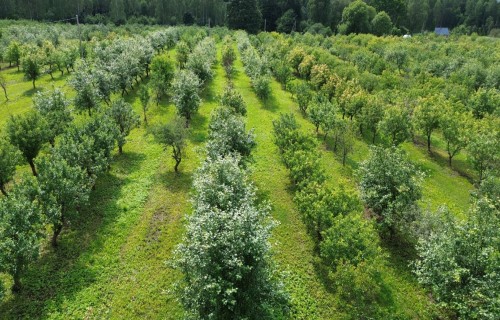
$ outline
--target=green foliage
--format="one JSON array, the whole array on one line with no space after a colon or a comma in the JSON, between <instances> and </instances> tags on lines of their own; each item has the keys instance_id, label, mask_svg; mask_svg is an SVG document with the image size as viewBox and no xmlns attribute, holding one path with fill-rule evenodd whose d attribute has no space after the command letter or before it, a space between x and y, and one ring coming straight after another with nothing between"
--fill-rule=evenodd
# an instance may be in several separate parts
<instances>
[{"instance_id":1,"label":"green foliage","mask_svg":"<svg viewBox=\"0 0 500 320\"><path fill-rule=\"evenodd\" d=\"M0 86L4 92L4 95L6 100L9 101L8 95L7 92L7 80L3 73L0 73Z\"/></svg>"},{"instance_id":2,"label":"green foliage","mask_svg":"<svg viewBox=\"0 0 500 320\"><path fill-rule=\"evenodd\" d=\"M139 97L141 104L143 112L143 119L145 124L147 125L147 110L148 112L151 97L150 94L149 87L145 85L143 85L139 90Z\"/></svg>"},{"instance_id":3,"label":"green foliage","mask_svg":"<svg viewBox=\"0 0 500 320\"><path fill-rule=\"evenodd\" d=\"M178 63L181 68L184 68L191 50L189 46L185 41L181 41L177 44L176 49L176 58Z\"/></svg>"},{"instance_id":4,"label":"green foliage","mask_svg":"<svg viewBox=\"0 0 500 320\"><path fill-rule=\"evenodd\" d=\"M382 120L379 124L379 129L385 136L389 138L392 145L396 146L404 142L411 137L411 119L408 111L402 107L393 106L387 108L384 113L384 116Z\"/></svg>"},{"instance_id":5,"label":"green foliage","mask_svg":"<svg viewBox=\"0 0 500 320\"><path fill-rule=\"evenodd\" d=\"M107 114L111 120L112 119L117 128L117 134L116 138L119 149L120 155L123 151L123 147L126 142L126 138L134 128L138 126L140 122L140 117L135 112L130 104L125 102L123 99L118 99L112 103L110 107L107 111Z\"/></svg>"},{"instance_id":6,"label":"green foliage","mask_svg":"<svg viewBox=\"0 0 500 320\"><path fill-rule=\"evenodd\" d=\"M229 156L206 161L196 175L194 183L195 190L193 214L189 217L187 230L182 243L177 247L174 266L182 272L184 276L180 288L181 300L189 316L194 319L246 319L281 318L286 315L287 297L270 261L270 248L269 239L274 222L268 220L269 206L256 206L256 201L254 187L249 183L244 170L240 168L238 157Z\"/></svg>"},{"instance_id":7,"label":"green foliage","mask_svg":"<svg viewBox=\"0 0 500 320\"><path fill-rule=\"evenodd\" d=\"M57 239L64 225L76 217L78 213L79 208L87 204L90 191L87 176L84 170L74 164L70 164L56 152L42 158L36 163L39 169L38 181L40 193L40 204L47 222L53 226L52 246L58 246Z\"/></svg>"},{"instance_id":8,"label":"green foliage","mask_svg":"<svg viewBox=\"0 0 500 320\"><path fill-rule=\"evenodd\" d=\"M408 64L409 60L409 56L408 51L404 48L392 48L386 52L385 57L386 60L391 62L396 65L400 73L403 71Z\"/></svg>"},{"instance_id":9,"label":"green foliage","mask_svg":"<svg viewBox=\"0 0 500 320\"><path fill-rule=\"evenodd\" d=\"M23 116L11 116L7 124L7 134L11 144L18 148L25 159L30 165L33 175L37 175L36 169L34 164L34 160L38 155L45 143L48 142L48 124L38 112L31 112Z\"/></svg>"},{"instance_id":10,"label":"green foliage","mask_svg":"<svg viewBox=\"0 0 500 320\"><path fill-rule=\"evenodd\" d=\"M301 83L296 86L295 85L294 92L300 111L304 114L308 113L307 112L308 107L312 99L312 93L307 83Z\"/></svg>"},{"instance_id":11,"label":"green foliage","mask_svg":"<svg viewBox=\"0 0 500 320\"><path fill-rule=\"evenodd\" d=\"M174 77L174 67L167 54L161 54L163 55L158 55L153 58L151 65L152 76L151 77L151 83L153 90L156 94L156 100L158 104L162 97L166 96L171 85Z\"/></svg>"},{"instance_id":12,"label":"green foliage","mask_svg":"<svg viewBox=\"0 0 500 320\"><path fill-rule=\"evenodd\" d=\"M453 110L450 106L443 111L440 125L441 129L446 145L446 150L448 154L448 160L450 168L451 166L453 157L457 155L462 149L466 147L468 140L469 127L470 123L469 119L467 115L458 111Z\"/></svg>"},{"instance_id":13,"label":"green foliage","mask_svg":"<svg viewBox=\"0 0 500 320\"><path fill-rule=\"evenodd\" d=\"M339 31L344 34L355 33L370 33L371 29L371 21L375 18L376 12L375 8L368 5L364 2L360 0L356 0L350 4L343 10L342 17L343 24L339 26Z\"/></svg>"},{"instance_id":14,"label":"green foliage","mask_svg":"<svg viewBox=\"0 0 500 320\"><path fill-rule=\"evenodd\" d=\"M40 71L41 64L40 57L36 54L28 54L28 55L22 58L21 64L24 75L26 80L32 81L33 87L34 90L36 88L35 83L41 74L41 69Z\"/></svg>"},{"instance_id":15,"label":"green foliage","mask_svg":"<svg viewBox=\"0 0 500 320\"><path fill-rule=\"evenodd\" d=\"M472 113L476 119L481 119L487 115L491 114L496 113L500 105L500 94L497 90L493 89L489 89L479 88L469 99L467 107L472 111Z\"/></svg>"},{"instance_id":16,"label":"green foliage","mask_svg":"<svg viewBox=\"0 0 500 320\"><path fill-rule=\"evenodd\" d=\"M7 196L6 186L13 178L16 171L16 166L19 162L21 156L19 150L4 139L0 139L0 192L5 196Z\"/></svg>"},{"instance_id":17,"label":"green foliage","mask_svg":"<svg viewBox=\"0 0 500 320\"><path fill-rule=\"evenodd\" d=\"M20 62L22 54L21 47L20 43L16 41L11 41L8 47L7 48L5 57L6 59L9 63L9 65L12 65L12 63L15 63L19 71Z\"/></svg>"},{"instance_id":18,"label":"green foliage","mask_svg":"<svg viewBox=\"0 0 500 320\"><path fill-rule=\"evenodd\" d=\"M276 21L277 25L277 31L281 33L290 33L294 31L294 27L296 27L297 21L297 16L294 10L290 9L283 13L283 15Z\"/></svg>"},{"instance_id":19,"label":"green foliage","mask_svg":"<svg viewBox=\"0 0 500 320\"><path fill-rule=\"evenodd\" d=\"M209 127L209 141L206 146L208 158L214 160L218 158L223 158L236 153L242 164L249 161L252 149L256 146L255 137L252 131L247 133L245 124L240 116L231 112L231 110L224 108L219 108L214 111Z\"/></svg>"},{"instance_id":20,"label":"green foliage","mask_svg":"<svg viewBox=\"0 0 500 320\"><path fill-rule=\"evenodd\" d=\"M330 72L329 67L325 64L317 64L319 65L314 65L311 69L310 79L310 83L317 89L321 88L324 85L328 82L330 76Z\"/></svg>"},{"instance_id":21,"label":"green foliage","mask_svg":"<svg viewBox=\"0 0 500 320\"><path fill-rule=\"evenodd\" d=\"M273 72L276 79L281 85L282 83L282 87L285 88L292 77L292 71L288 64L285 62L281 61L276 63L273 69Z\"/></svg>"},{"instance_id":22,"label":"green foliage","mask_svg":"<svg viewBox=\"0 0 500 320\"><path fill-rule=\"evenodd\" d=\"M93 112L99 109L101 96L99 92L96 88L95 81L96 80L86 69L79 68L77 72L73 76L73 77L69 82L71 86L75 89L76 93L73 103L77 111L81 113L84 112L88 112L88 115L91 116Z\"/></svg>"},{"instance_id":23,"label":"green foliage","mask_svg":"<svg viewBox=\"0 0 500 320\"><path fill-rule=\"evenodd\" d=\"M111 153L114 148L117 134L117 129L114 123L107 116L97 115L82 127L70 126L66 132L60 136L54 152L59 154L68 164L82 168L87 174L90 184L94 183L97 176L106 171L109 167L111 159Z\"/></svg>"},{"instance_id":24,"label":"green foliage","mask_svg":"<svg viewBox=\"0 0 500 320\"><path fill-rule=\"evenodd\" d=\"M432 289L434 298L443 306L455 312L459 318L468 319L494 319L498 314L498 293L500 289L499 269L500 263L498 252L500 244L498 236L499 221L498 212L488 198L478 199L470 212L468 220L464 222L456 220L448 211L442 212L444 216L438 226L429 236L421 238L417 246L419 258L415 264L415 272L420 283Z\"/></svg>"},{"instance_id":25,"label":"green foliage","mask_svg":"<svg viewBox=\"0 0 500 320\"><path fill-rule=\"evenodd\" d=\"M417 130L424 134L427 139L427 146L429 153L431 150L431 136L434 131L439 128L441 120L441 110L446 103L442 96L435 96L427 99L422 100L415 110L414 117L414 122Z\"/></svg>"},{"instance_id":26,"label":"green foliage","mask_svg":"<svg viewBox=\"0 0 500 320\"><path fill-rule=\"evenodd\" d=\"M175 172L178 172L178 167L182 160L186 146L186 139L188 135L188 131L185 125L186 121L182 117L177 117L167 124L158 127L154 129L153 133L154 133L155 140L159 143L166 149L171 146L172 150L172 157L175 161L175 166L174 168Z\"/></svg>"},{"instance_id":27,"label":"green foliage","mask_svg":"<svg viewBox=\"0 0 500 320\"><path fill-rule=\"evenodd\" d=\"M320 255L327 265L331 267L334 272L340 266L347 264L351 265L355 267L364 262L380 259L383 255L381 248L379 246L379 238L373 226L371 221L367 220L358 214L354 213L353 214L339 215L331 219L331 225L323 234L323 240L320 246Z\"/></svg>"},{"instance_id":28,"label":"green foliage","mask_svg":"<svg viewBox=\"0 0 500 320\"><path fill-rule=\"evenodd\" d=\"M242 97L240 93L230 86L226 86L221 96L220 100L220 104L225 107L229 108L231 110L236 114L243 116L245 116L247 112L245 102Z\"/></svg>"},{"instance_id":29,"label":"green foliage","mask_svg":"<svg viewBox=\"0 0 500 320\"><path fill-rule=\"evenodd\" d=\"M175 77L172 85L173 93L173 100L177 108L178 114L186 119L188 125L192 117L193 113L197 112L198 109L201 102L201 99L199 95L199 90L201 86L201 83L198 77L192 71L188 70L182 70L177 73Z\"/></svg>"},{"instance_id":30,"label":"green foliage","mask_svg":"<svg viewBox=\"0 0 500 320\"><path fill-rule=\"evenodd\" d=\"M188 57L186 65L187 68L195 73L201 81L203 83L213 78L214 74L212 70L212 65L215 63L216 59L217 50L213 38L207 37L197 44L192 53Z\"/></svg>"},{"instance_id":31,"label":"green foliage","mask_svg":"<svg viewBox=\"0 0 500 320\"><path fill-rule=\"evenodd\" d=\"M326 135L332 126L335 121L336 108L334 106L326 97L322 96L317 96L313 101L307 112L308 117L315 127L318 133L320 126L325 130Z\"/></svg>"},{"instance_id":32,"label":"green foliage","mask_svg":"<svg viewBox=\"0 0 500 320\"><path fill-rule=\"evenodd\" d=\"M367 130L372 133L372 144L374 144L378 132L379 124L383 119L384 115L384 107L381 101L377 98L373 98L368 101L366 107L362 108L361 113L359 117L359 121L362 128Z\"/></svg>"},{"instance_id":33,"label":"green foliage","mask_svg":"<svg viewBox=\"0 0 500 320\"><path fill-rule=\"evenodd\" d=\"M48 125L48 137L49 141L53 146L55 143L55 138L59 135L63 133L73 118L69 109L69 102L66 98L64 93L59 89L54 89L53 91L41 92L37 93L33 99L34 107L45 120Z\"/></svg>"},{"instance_id":34,"label":"green foliage","mask_svg":"<svg viewBox=\"0 0 500 320\"><path fill-rule=\"evenodd\" d=\"M493 174L498 175L500 172L500 132L498 128L499 123L497 119L491 119L487 118L477 122L475 124L469 135L469 141L467 147L467 151L468 158L474 168L478 173L480 183L485 177L484 176Z\"/></svg>"},{"instance_id":35,"label":"green foliage","mask_svg":"<svg viewBox=\"0 0 500 320\"><path fill-rule=\"evenodd\" d=\"M227 77L230 78L232 74L234 62L236 59L236 52L234 49L234 45L230 39L226 39L226 43L224 45L222 49L222 62Z\"/></svg>"},{"instance_id":36,"label":"green foliage","mask_svg":"<svg viewBox=\"0 0 500 320\"><path fill-rule=\"evenodd\" d=\"M408 161L404 152L394 147L386 149L379 147L372 147L370 158L362 163L359 169L361 196L365 203L380 220L381 226L389 229L392 233L396 230L403 230L408 227L408 224L415 219L415 210L418 210L417 202L421 197L421 183L422 175L412 163Z\"/></svg>"},{"instance_id":37,"label":"green foliage","mask_svg":"<svg viewBox=\"0 0 500 320\"><path fill-rule=\"evenodd\" d=\"M41 239L43 238L42 225L42 218L39 206L36 200L36 179L25 177L23 181L14 187L9 197L0 198L0 271L10 274L13 278L14 282L12 290L17 293L22 290L21 278L22 274L29 264L37 259L40 251Z\"/></svg>"},{"instance_id":38,"label":"green foliage","mask_svg":"<svg viewBox=\"0 0 500 320\"><path fill-rule=\"evenodd\" d=\"M254 89L256 94L260 99L264 100L268 99L271 95L272 94L270 85L271 81L270 77L266 75L262 76L258 76L252 79L252 85Z\"/></svg>"},{"instance_id":39,"label":"green foliage","mask_svg":"<svg viewBox=\"0 0 500 320\"><path fill-rule=\"evenodd\" d=\"M228 6L228 24L230 28L237 30L244 30L250 33L257 33L261 29L262 23L262 16L260 11L258 7L257 0L230 0Z\"/></svg>"},{"instance_id":40,"label":"green foliage","mask_svg":"<svg viewBox=\"0 0 500 320\"><path fill-rule=\"evenodd\" d=\"M390 317L390 313L382 308L385 302L385 298L384 294L387 290L386 286L382 277L383 271L383 263L380 259L373 261L363 261L356 266L348 263L344 263L337 267L336 271L330 274L330 278L334 279L334 283L336 288L336 293L343 303L341 307L349 316L350 319L377 318L385 318Z\"/></svg>"},{"instance_id":41,"label":"green foliage","mask_svg":"<svg viewBox=\"0 0 500 320\"><path fill-rule=\"evenodd\" d=\"M382 11L377 13L377 14L373 19L371 23L372 23L372 33L378 36L389 35L391 34L393 27L393 25L391 19L388 14L384 11Z\"/></svg>"}]
</instances>

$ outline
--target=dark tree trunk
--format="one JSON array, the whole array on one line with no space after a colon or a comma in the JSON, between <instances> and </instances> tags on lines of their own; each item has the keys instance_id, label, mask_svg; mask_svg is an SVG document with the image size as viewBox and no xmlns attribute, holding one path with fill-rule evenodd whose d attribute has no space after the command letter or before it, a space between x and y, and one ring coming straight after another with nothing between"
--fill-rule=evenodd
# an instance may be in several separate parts
<instances>
[{"instance_id":1,"label":"dark tree trunk","mask_svg":"<svg viewBox=\"0 0 500 320\"><path fill-rule=\"evenodd\" d=\"M63 223L60 223L54 226L54 230L51 243L54 248L58 247L58 241L57 243L58 236L59 236L61 232L63 227Z\"/></svg>"},{"instance_id":2,"label":"dark tree trunk","mask_svg":"<svg viewBox=\"0 0 500 320\"><path fill-rule=\"evenodd\" d=\"M2 90L3 89L6 100L9 101L9 98L8 97L6 88L2 86Z\"/></svg>"},{"instance_id":3,"label":"dark tree trunk","mask_svg":"<svg viewBox=\"0 0 500 320\"><path fill-rule=\"evenodd\" d=\"M33 79L32 81L33 87L33 89L36 89L35 82L37 80Z\"/></svg>"},{"instance_id":4,"label":"dark tree trunk","mask_svg":"<svg viewBox=\"0 0 500 320\"><path fill-rule=\"evenodd\" d=\"M176 163L174 169L177 174L178 172L178 166L180 165L181 161L181 159L177 159L179 160L176 160Z\"/></svg>"},{"instance_id":5,"label":"dark tree trunk","mask_svg":"<svg viewBox=\"0 0 500 320\"><path fill-rule=\"evenodd\" d=\"M375 144L376 136L376 130L373 130L372 133L373 133L372 144Z\"/></svg>"},{"instance_id":6,"label":"dark tree trunk","mask_svg":"<svg viewBox=\"0 0 500 320\"><path fill-rule=\"evenodd\" d=\"M6 193L5 186L2 184L0 184L0 191L4 196L8 196L7 191Z\"/></svg>"},{"instance_id":7,"label":"dark tree trunk","mask_svg":"<svg viewBox=\"0 0 500 320\"><path fill-rule=\"evenodd\" d=\"M32 171L33 175L36 177L38 176L35 165L33 161L33 159L32 159L28 160L28 161Z\"/></svg>"},{"instance_id":8,"label":"dark tree trunk","mask_svg":"<svg viewBox=\"0 0 500 320\"><path fill-rule=\"evenodd\" d=\"M347 155L347 153L344 149L343 154L342 165L345 166Z\"/></svg>"},{"instance_id":9,"label":"dark tree trunk","mask_svg":"<svg viewBox=\"0 0 500 320\"><path fill-rule=\"evenodd\" d=\"M123 152L123 146L119 145L118 148L119 146L119 154L122 154Z\"/></svg>"},{"instance_id":10,"label":"dark tree trunk","mask_svg":"<svg viewBox=\"0 0 500 320\"><path fill-rule=\"evenodd\" d=\"M14 293L18 293L21 291L22 287L22 285L20 279L20 268L16 268L16 270L13 276L14 284L13 282L12 290Z\"/></svg>"}]
</instances>

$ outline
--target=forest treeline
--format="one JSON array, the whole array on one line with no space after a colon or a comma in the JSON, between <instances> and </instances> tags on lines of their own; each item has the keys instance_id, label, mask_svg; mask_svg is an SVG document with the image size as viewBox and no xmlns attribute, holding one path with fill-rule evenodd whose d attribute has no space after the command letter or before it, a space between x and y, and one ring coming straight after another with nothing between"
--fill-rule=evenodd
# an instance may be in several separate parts
<instances>
[{"instance_id":1,"label":"forest treeline","mask_svg":"<svg viewBox=\"0 0 500 320\"><path fill-rule=\"evenodd\" d=\"M500 2L496 0L320 0L157 0L150 1L142 0L80 0L76 1L56 0L0 0L0 19L29 19L51 21L72 18L78 13L84 23L105 23L112 22L116 24L132 23L155 24L171 24L225 25L253 32L265 30L285 32L298 31L309 31L313 33L393 33L419 32L440 27L457 28L462 33L490 34L491 30L500 27ZM349 28L349 24L361 25L361 28Z\"/></svg>"}]
</instances>

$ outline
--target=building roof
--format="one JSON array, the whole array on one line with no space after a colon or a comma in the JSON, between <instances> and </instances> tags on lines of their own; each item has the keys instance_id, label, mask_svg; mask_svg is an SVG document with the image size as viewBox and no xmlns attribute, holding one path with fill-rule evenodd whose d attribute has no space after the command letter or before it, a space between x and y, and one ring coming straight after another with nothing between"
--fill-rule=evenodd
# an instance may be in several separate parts
<instances>
[{"instance_id":1,"label":"building roof","mask_svg":"<svg viewBox=\"0 0 500 320\"><path fill-rule=\"evenodd\" d=\"M447 28L435 28L435 33L438 35L449 36L450 34L449 29Z\"/></svg>"}]
</instances>

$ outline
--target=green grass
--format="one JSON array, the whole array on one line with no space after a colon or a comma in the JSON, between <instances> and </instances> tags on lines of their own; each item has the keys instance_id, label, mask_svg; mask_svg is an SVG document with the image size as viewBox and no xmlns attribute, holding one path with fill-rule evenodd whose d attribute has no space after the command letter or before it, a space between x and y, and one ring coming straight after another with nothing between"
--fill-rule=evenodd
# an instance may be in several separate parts
<instances>
[{"instance_id":1,"label":"green grass","mask_svg":"<svg viewBox=\"0 0 500 320\"><path fill-rule=\"evenodd\" d=\"M223 89L222 67L216 67L216 76L203 93L204 102L194 118L185 157L180 166L181 173L174 174L170 150L164 150L154 142L144 126L132 131L122 155L115 154L110 172L99 179L95 190L92 194L89 207L82 211L80 220L74 221L63 231L59 249L44 247L40 260L31 266L23 277L24 291L18 296L9 294L0 306L1 318L14 319L22 318L37 319L158 319L180 319L183 311L170 289L179 276L177 272L166 266L165 261L169 259L176 244L181 240L184 228L183 216L190 211L189 194L193 172L198 167L203 156L200 150L206 136L209 114L216 104L215 93ZM168 122L175 115L175 107L169 102L162 102L158 107L153 106L149 114L150 125ZM31 100L21 99L13 100L12 107L6 114L25 112L30 108ZM141 112L140 103L135 90L125 99L133 104L136 111Z\"/></svg>"},{"instance_id":2,"label":"green grass","mask_svg":"<svg viewBox=\"0 0 500 320\"><path fill-rule=\"evenodd\" d=\"M3 130L4 126L10 115L18 115L29 111L32 105L32 100L35 93L42 90L48 90L57 87L68 93L68 97L72 97L74 94L67 83L68 75L66 72L62 77L59 72L54 73L54 80L51 79L50 75L42 75L36 82L36 89L33 89L31 81L25 81L22 71L17 71L17 67L6 68L5 66L0 71L6 77L7 83L7 90L9 101L6 101L2 90L0 90L0 134Z\"/></svg>"},{"instance_id":3,"label":"green grass","mask_svg":"<svg viewBox=\"0 0 500 320\"><path fill-rule=\"evenodd\" d=\"M40 260L32 265L23 277L25 289L18 297L9 293L0 305L1 319L179 319L184 312L171 290L180 275L165 264L172 254L172 249L181 241L184 230L184 216L190 212L189 194L194 172L204 157L203 150L210 114L217 104L217 94L221 93L226 83L223 70L218 64L215 69L216 75L203 92L204 103L194 118L185 157L180 166L181 174L174 174L170 150L164 150L152 140L144 125L131 133L122 155L115 154L110 172L99 179L88 208L82 211L81 218L67 226L61 236L60 248L55 250L45 245ZM273 142L272 122L280 113L293 112L304 130L313 132L312 125L300 115L294 100L276 82L272 81L273 97L264 103L257 98L251 87L250 80L244 73L241 61L237 59L235 67L234 86L243 96L248 108L247 122L249 128L255 128L257 146L253 153L255 163L251 166L252 176L262 197L269 199L272 204L272 216L281 224L274 230L272 240L276 261L280 269L285 272L285 285L291 296L293 319L341 319L346 317L340 310L340 304L318 261L313 242L307 233L293 202L293 188ZM428 319L433 311L425 292L416 283L404 255L398 249L391 248L386 250L390 257L383 278L390 289L388 309L406 319ZM404 147L423 169L428 170L423 203L430 202L433 207L441 203L455 202L461 210L466 207L469 187L467 180L428 156L424 149L409 144ZM356 152L349 157L348 165L344 167L330 149L329 143L321 144L322 166L330 178L327 182L333 186L342 184L353 190L357 190L354 172L359 162L367 157L369 147L362 141L356 141ZM0 70L8 76L10 102L4 102L0 95L0 129L4 126L8 116L29 111L32 103L31 83L22 79L22 74L15 68ZM168 122L175 115L175 107L166 99L158 106L152 106L149 115L150 125ZM36 84L41 90L56 86L64 88L70 97L75 93L66 85L67 76L58 77L53 81L46 74ZM133 104L136 112L142 112L135 89L126 99Z\"/></svg>"},{"instance_id":4,"label":"green grass","mask_svg":"<svg viewBox=\"0 0 500 320\"><path fill-rule=\"evenodd\" d=\"M280 161L277 148L273 143L272 130L272 120L278 118L280 113L293 112L304 130L314 132L313 126L299 114L298 108L289 93L285 92L276 81L272 82L273 97L264 103L258 100L252 90L249 78L245 75L240 60L235 65L236 73L234 81L236 89L240 91L248 105L248 126L254 128L257 135L257 147L253 154L256 162L253 167L253 176L260 191L266 195L273 205L273 217L281 223L274 233L277 262L287 274L285 284L291 295L293 308L293 319L341 319L346 317L340 310L342 302L338 300L315 253L314 244L309 235L292 200L293 188L289 181L288 172ZM391 302L384 307L392 313L397 313L404 318L424 319L432 317L433 309L424 290L419 287L409 269L407 260L400 257L398 252L387 251L390 257L384 276L385 283L391 289L386 298ZM327 182L333 186L341 184L355 191L356 183L352 175L354 162L351 158L352 165L343 167L326 145L321 145L322 167L330 178ZM359 142L358 152L352 156L358 160L368 152L367 146Z\"/></svg>"}]
</instances>

